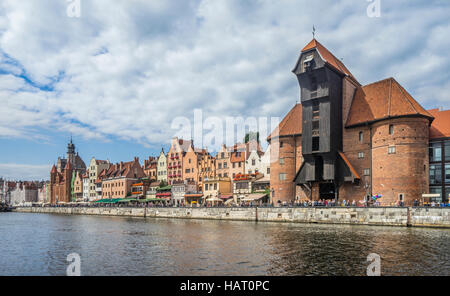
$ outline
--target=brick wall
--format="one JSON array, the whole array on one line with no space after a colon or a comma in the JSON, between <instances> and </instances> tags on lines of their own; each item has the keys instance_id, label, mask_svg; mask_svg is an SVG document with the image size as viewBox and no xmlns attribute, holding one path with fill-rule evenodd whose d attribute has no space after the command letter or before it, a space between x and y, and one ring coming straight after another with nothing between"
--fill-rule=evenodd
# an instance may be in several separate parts
<instances>
[{"instance_id":1,"label":"brick wall","mask_svg":"<svg viewBox=\"0 0 450 296\"><path fill-rule=\"evenodd\" d=\"M373 158L373 194L383 194L382 204L387 205L397 202L400 194L404 194L404 198L406 205L411 205L415 199L420 199L422 194L429 192L428 183L428 164L429 160L428 149L429 128L427 119L419 118L399 118L380 122L373 125L373 146L372 150ZM389 155L388 150L388 146L395 146L395 153ZM389 133L389 125L393 124L394 132L391 136Z\"/></svg>"},{"instance_id":2,"label":"brick wall","mask_svg":"<svg viewBox=\"0 0 450 296\"><path fill-rule=\"evenodd\" d=\"M287 202L294 201L295 198L303 199L307 198L307 194L299 187L296 187L293 181L297 172L302 164L301 143L301 136L293 136L291 137L283 137L280 139L273 139L270 144L271 158L270 175L271 197L273 202L277 203L278 200ZM280 180L280 174L286 174L285 180Z\"/></svg>"}]
</instances>

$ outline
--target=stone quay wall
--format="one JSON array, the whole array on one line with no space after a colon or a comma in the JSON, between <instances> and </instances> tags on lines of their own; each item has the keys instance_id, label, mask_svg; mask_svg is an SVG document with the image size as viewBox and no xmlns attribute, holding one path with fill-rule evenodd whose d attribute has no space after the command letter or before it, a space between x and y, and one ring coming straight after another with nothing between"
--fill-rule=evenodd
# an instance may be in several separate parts
<instances>
[{"instance_id":1,"label":"stone quay wall","mask_svg":"<svg viewBox=\"0 0 450 296\"><path fill-rule=\"evenodd\" d=\"M450 208L438 208L410 207L406 208L392 207L375 207L371 208L355 207L316 207L304 208L300 207L250 208L162 208L100 207L96 208L90 207L19 207L14 210L20 212L61 214L84 215L117 216L152 218L208 219L213 220L225 220L269 222L308 223L343 224L394 226L444 227L450 228Z\"/></svg>"}]
</instances>

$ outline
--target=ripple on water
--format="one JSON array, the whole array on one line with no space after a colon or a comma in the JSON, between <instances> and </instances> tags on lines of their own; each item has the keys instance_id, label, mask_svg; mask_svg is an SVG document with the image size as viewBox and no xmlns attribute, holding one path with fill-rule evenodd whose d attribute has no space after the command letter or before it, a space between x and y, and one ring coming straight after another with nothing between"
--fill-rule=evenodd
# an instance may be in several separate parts
<instances>
[{"instance_id":1,"label":"ripple on water","mask_svg":"<svg viewBox=\"0 0 450 296\"><path fill-rule=\"evenodd\" d=\"M1 213L0 218L0 250L0 275L64 275L68 263L65 259L69 253L75 252L80 254L82 262L81 268L84 275L364 275L368 264L367 255L375 252L381 256L382 275L450 275L450 262L448 252L450 245L450 230L440 229L301 224L253 223L248 222L156 219L135 219L116 217L73 216L15 213Z\"/></svg>"}]
</instances>

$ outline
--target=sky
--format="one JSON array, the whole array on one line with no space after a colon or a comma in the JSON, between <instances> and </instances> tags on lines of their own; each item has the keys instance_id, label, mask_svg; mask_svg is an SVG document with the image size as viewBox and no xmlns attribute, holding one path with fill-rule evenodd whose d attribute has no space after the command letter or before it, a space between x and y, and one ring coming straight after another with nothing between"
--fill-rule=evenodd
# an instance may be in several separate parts
<instances>
[{"instance_id":1,"label":"sky","mask_svg":"<svg viewBox=\"0 0 450 296\"><path fill-rule=\"evenodd\" d=\"M171 138L180 133L174 118L192 120L195 110L201 110L203 118L248 117L282 118L300 98L297 78L291 72L303 47L311 40L314 25L316 38L344 63L362 85L393 76L420 103L427 109L439 107L450 109L450 0L414 1L404 0L300 1L200 0L196 1L98 0L1 0L0 5L0 176L10 179L48 179L49 171L59 155L64 157L71 135L80 155L87 164L92 157L113 161L128 161L137 155L141 161L151 155L158 155L162 148L168 149Z\"/></svg>"}]
</instances>

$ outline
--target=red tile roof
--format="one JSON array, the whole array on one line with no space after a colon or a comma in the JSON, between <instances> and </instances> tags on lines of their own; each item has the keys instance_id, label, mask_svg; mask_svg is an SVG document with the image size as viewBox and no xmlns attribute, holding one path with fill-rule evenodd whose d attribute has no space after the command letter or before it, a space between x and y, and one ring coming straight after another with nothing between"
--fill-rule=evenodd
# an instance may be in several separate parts
<instances>
[{"instance_id":1,"label":"red tile roof","mask_svg":"<svg viewBox=\"0 0 450 296\"><path fill-rule=\"evenodd\" d=\"M283 119L275 130L271 133L267 139L269 142L272 138L277 136L277 131L279 137L297 135L302 135L302 104L296 104Z\"/></svg>"},{"instance_id":2,"label":"red tile roof","mask_svg":"<svg viewBox=\"0 0 450 296\"><path fill-rule=\"evenodd\" d=\"M243 151L241 152L233 152L231 153L230 162L232 163L241 162L245 161L245 152ZM238 155L237 157L237 153L240 153L239 157Z\"/></svg>"},{"instance_id":3,"label":"red tile roof","mask_svg":"<svg viewBox=\"0 0 450 296\"><path fill-rule=\"evenodd\" d=\"M350 110L346 125L348 127L362 124L367 122L371 122L394 117L417 115L428 117L431 121L434 117L428 112L393 78L389 78L362 87L358 87L355 94Z\"/></svg>"},{"instance_id":4,"label":"red tile roof","mask_svg":"<svg viewBox=\"0 0 450 296\"><path fill-rule=\"evenodd\" d=\"M357 80L356 79L340 60L334 56L331 52L315 39L314 39L308 43L302 50L302 53L310 50L314 48L318 51L326 63L330 65L338 71L347 76L359 84Z\"/></svg>"},{"instance_id":5,"label":"red tile roof","mask_svg":"<svg viewBox=\"0 0 450 296\"><path fill-rule=\"evenodd\" d=\"M435 118L430 128L430 133L429 138L432 139L442 138L446 138L450 137L450 110L445 110L441 111L438 109L432 109L427 111Z\"/></svg>"}]
</instances>

